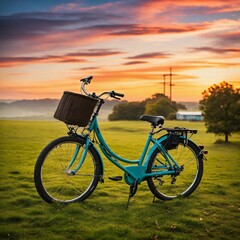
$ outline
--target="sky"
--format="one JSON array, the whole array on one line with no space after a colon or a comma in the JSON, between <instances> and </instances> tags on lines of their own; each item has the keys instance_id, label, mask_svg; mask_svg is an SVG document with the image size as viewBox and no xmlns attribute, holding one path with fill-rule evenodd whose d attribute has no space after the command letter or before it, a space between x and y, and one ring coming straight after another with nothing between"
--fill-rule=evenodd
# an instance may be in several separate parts
<instances>
[{"instance_id":1,"label":"sky","mask_svg":"<svg viewBox=\"0 0 240 240\"><path fill-rule=\"evenodd\" d=\"M156 93L164 93L163 75L168 73L172 67L172 101L199 101L202 97L202 92L213 84L217 84L223 81L233 84L235 88L240 88L240 7L239 0L147 0L110 1L104 0L80 1L48 0L0 0L0 99L25 99L60 98L64 90L80 92L80 79L91 75L94 77L87 91L99 93L112 90L125 94L125 99L131 101L141 101ZM165 94L170 97L170 77L165 75Z\"/></svg>"}]
</instances>

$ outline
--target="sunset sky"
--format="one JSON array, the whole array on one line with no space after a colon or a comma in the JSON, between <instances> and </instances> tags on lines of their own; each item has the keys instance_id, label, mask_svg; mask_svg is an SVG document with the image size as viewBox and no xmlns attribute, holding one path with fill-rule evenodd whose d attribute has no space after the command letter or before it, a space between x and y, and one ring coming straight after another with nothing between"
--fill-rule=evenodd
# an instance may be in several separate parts
<instances>
[{"instance_id":1,"label":"sunset sky","mask_svg":"<svg viewBox=\"0 0 240 240\"><path fill-rule=\"evenodd\" d=\"M155 93L163 93L163 74L168 74L171 66L173 73L172 99L176 101L199 101L202 97L201 93L210 86L215 83L226 81L239 88L240 84L240 7L239 0L160 0L141 0L115 1L99 0L85 1L43 0L39 1L23 0L0 0L0 99L25 99L60 98L64 90L78 92L80 87L79 79L91 75L95 76L88 89L97 93L109 90L114 90L125 94L125 99L132 101L145 99ZM166 77L167 84L166 93L169 97L169 78Z\"/></svg>"}]
</instances>

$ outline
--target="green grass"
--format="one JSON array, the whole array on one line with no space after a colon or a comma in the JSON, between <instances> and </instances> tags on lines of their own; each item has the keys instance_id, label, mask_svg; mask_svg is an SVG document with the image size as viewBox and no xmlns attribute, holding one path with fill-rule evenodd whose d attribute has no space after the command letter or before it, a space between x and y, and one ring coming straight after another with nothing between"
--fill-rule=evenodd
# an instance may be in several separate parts
<instances>
[{"instance_id":1,"label":"green grass","mask_svg":"<svg viewBox=\"0 0 240 240\"><path fill-rule=\"evenodd\" d=\"M1 197L0 232L0 239L101 239L156 239L237 239L240 233L239 224L240 204L239 200L240 194L239 190L240 182L240 135L235 134L230 138L231 144L213 144L218 138L211 134L207 134L203 123L195 122L176 122L172 121L166 122L165 127L181 126L198 129L199 133L191 138L200 145L204 145L209 152L205 165L204 175L200 186L190 197L166 202L158 200L152 203L153 197L145 182L140 185L137 193L131 200L129 210L125 210L129 188L124 182L114 182L107 180L109 176L119 175L123 173L105 161L105 184L100 183L91 197L82 203L78 203L65 206L45 203L36 192L33 180L33 172L36 159L41 150L49 141L66 134L66 129L64 124L54 121L0 121L0 162L1 176L0 189ZM102 122L100 125L106 140L115 151L124 157L132 159L138 158L149 131L149 125L145 122Z\"/></svg>"}]
</instances>

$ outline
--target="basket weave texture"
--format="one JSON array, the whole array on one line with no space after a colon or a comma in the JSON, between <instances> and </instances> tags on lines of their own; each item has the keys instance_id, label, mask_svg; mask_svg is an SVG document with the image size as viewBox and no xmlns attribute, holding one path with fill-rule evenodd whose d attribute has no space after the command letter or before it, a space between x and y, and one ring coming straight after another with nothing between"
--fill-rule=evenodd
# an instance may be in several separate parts
<instances>
[{"instance_id":1,"label":"basket weave texture","mask_svg":"<svg viewBox=\"0 0 240 240\"><path fill-rule=\"evenodd\" d=\"M73 125L77 125L81 127L83 127L87 126L98 100L84 95L66 91L65 90L54 115L54 119L55 118L67 124Z\"/></svg>"}]
</instances>

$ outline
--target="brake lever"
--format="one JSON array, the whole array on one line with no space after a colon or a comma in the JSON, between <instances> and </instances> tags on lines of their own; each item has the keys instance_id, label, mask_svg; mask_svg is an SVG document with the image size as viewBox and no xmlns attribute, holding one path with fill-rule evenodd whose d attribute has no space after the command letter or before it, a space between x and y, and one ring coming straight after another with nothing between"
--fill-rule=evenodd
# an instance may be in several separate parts
<instances>
[{"instance_id":1,"label":"brake lever","mask_svg":"<svg viewBox=\"0 0 240 240\"><path fill-rule=\"evenodd\" d=\"M110 96L113 98L118 100L122 100L121 99L115 96Z\"/></svg>"}]
</instances>

